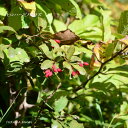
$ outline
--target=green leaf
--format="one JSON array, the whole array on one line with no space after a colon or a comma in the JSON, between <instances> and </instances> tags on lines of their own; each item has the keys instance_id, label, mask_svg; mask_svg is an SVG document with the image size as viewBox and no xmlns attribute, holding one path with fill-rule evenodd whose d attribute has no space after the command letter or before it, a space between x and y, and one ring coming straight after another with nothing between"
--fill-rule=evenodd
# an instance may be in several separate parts
<instances>
[{"instance_id":1,"label":"green leaf","mask_svg":"<svg viewBox=\"0 0 128 128\"><path fill-rule=\"evenodd\" d=\"M4 16L2 17L6 16L7 12L7 9L5 7L1 6L0 7L0 16Z\"/></svg>"},{"instance_id":2,"label":"green leaf","mask_svg":"<svg viewBox=\"0 0 128 128\"><path fill-rule=\"evenodd\" d=\"M25 50L20 48L17 48L15 49L17 58L19 58L19 61L24 62L29 62L30 60L30 59L27 54Z\"/></svg>"},{"instance_id":3,"label":"green leaf","mask_svg":"<svg viewBox=\"0 0 128 128\"><path fill-rule=\"evenodd\" d=\"M17 48L15 49L11 47L10 48L5 50L5 52L10 61L10 62L17 61L21 62L21 63L25 62L29 62L30 60L30 59L27 54L25 50L20 48Z\"/></svg>"},{"instance_id":4,"label":"green leaf","mask_svg":"<svg viewBox=\"0 0 128 128\"><path fill-rule=\"evenodd\" d=\"M44 54L50 59L53 59L53 55L52 51L49 51L49 49L47 45L45 44L43 44L38 47L42 50L43 50Z\"/></svg>"},{"instance_id":5,"label":"green leaf","mask_svg":"<svg viewBox=\"0 0 128 128\"><path fill-rule=\"evenodd\" d=\"M11 12L8 14L8 25L14 28L16 31L19 30L20 28L22 28L22 22L23 22L23 19L22 19L23 17L22 15L23 15L23 13L25 14L24 11L19 6L12 8ZM22 18L21 18L22 17Z\"/></svg>"},{"instance_id":6,"label":"green leaf","mask_svg":"<svg viewBox=\"0 0 128 128\"><path fill-rule=\"evenodd\" d=\"M52 9L50 10L55 10L56 12L61 13L62 11L63 10L70 13L70 15L75 16L78 18L81 18L81 13L79 7L75 1L73 0L48 0L44 3L50 8Z\"/></svg>"},{"instance_id":7,"label":"green leaf","mask_svg":"<svg viewBox=\"0 0 128 128\"><path fill-rule=\"evenodd\" d=\"M7 30L10 31L11 31L15 33L17 33L12 27L8 26L0 26L0 33L1 33Z\"/></svg>"},{"instance_id":8,"label":"green leaf","mask_svg":"<svg viewBox=\"0 0 128 128\"><path fill-rule=\"evenodd\" d=\"M78 5L75 1L76 0L69 0L74 6L76 9L76 18L77 18L81 19L82 17L81 11Z\"/></svg>"},{"instance_id":9,"label":"green leaf","mask_svg":"<svg viewBox=\"0 0 128 128\"><path fill-rule=\"evenodd\" d=\"M71 58L71 62L75 62L82 61L79 57L75 56L72 56Z\"/></svg>"},{"instance_id":10,"label":"green leaf","mask_svg":"<svg viewBox=\"0 0 128 128\"><path fill-rule=\"evenodd\" d=\"M85 69L84 68L79 66L80 65L74 64L70 64L77 70L77 72L78 70L81 75L85 75L86 73Z\"/></svg>"},{"instance_id":11,"label":"green leaf","mask_svg":"<svg viewBox=\"0 0 128 128\"><path fill-rule=\"evenodd\" d=\"M109 11L105 11L101 9L100 11L102 15L102 25L103 29L102 27L103 33L103 39L102 40L106 42L107 41L111 39L112 39L111 30L111 26L110 25L111 21L110 16L111 12Z\"/></svg>"},{"instance_id":12,"label":"green leaf","mask_svg":"<svg viewBox=\"0 0 128 128\"><path fill-rule=\"evenodd\" d=\"M43 27L44 30L46 28L46 20L49 26L47 26L50 31L53 32L51 25L53 21L53 16L51 11L48 7L47 9L47 6L44 5L42 1L38 0L36 0L37 12L41 14L41 16L39 16L43 19L41 19L45 24L44 26L43 23L41 27ZM39 25L41 25L41 23L38 22Z\"/></svg>"},{"instance_id":13,"label":"green leaf","mask_svg":"<svg viewBox=\"0 0 128 128\"><path fill-rule=\"evenodd\" d=\"M125 101L124 101L120 108L120 115L124 115L127 114L128 107L128 103Z\"/></svg>"},{"instance_id":14,"label":"green leaf","mask_svg":"<svg viewBox=\"0 0 128 128\"><path fill-rule=\"evenodd\" d=\"M63 128L61 124L57 121L56 120L52 120L52 123L51 128Z\"/></svg>"},{"instance_id":15,"label":"green leaf","mask_svg":"<svg viewBox=\"0 0 128 128\"><path fill-rule=\"evenodd\" d=\"M69 61L73 55L75 51L75 47L73 45L69 47L66 54L66 57Z\"/></svg>"},{"instance_id":16,"label":"green leaf","mask_svg":"<svg viewBox=\"0 0 128 128\"><path fill-rule=\"evenodd\" d=\"M9 46L8 45L0 44L0 58L3 58L4 60L4 55L3 51L7 49Z\"/></svg>"},{"instance_id":17,"label":"green leaf","mask_svg":"<svg viewBox=\"0 0 128 128\"><path fill-rule=\"evenodd\" d=\"M117 119L126 120L128 120L128 115L124 115L117 117Z\"/></svg>"},{"instance_id":18,"label":"green leaf","mask_svg":"<svg viewBox=\"0 0 128 128\"><path fill-rule=\"evenodd\" d=\"M70 127L68 128L84 128L83 124L82 123L78 123L76 120L72 120L69 125Z\"/></svg>"},{"instance_id":19,"label":"green leaf","mask_svg":"<svg viewBox=\"0 0 128 128\"><path fill-rule=\"evenodd\" d=\"M26 28L24 29L29 28L30 24L30 19L29 18L22 15L21 18L22 28Z\"/></svg>"},{"instance_id":20,"label":"green leaf","mask_svg":"<svg viewBox=\"0 0 128 128\"><path fill-rule=\"evenodd\" d=\"M41 64L41 68L42 70L50 68L52 68L52 66L54 62L50 60L46 60L42 62L44 63Z\"/></svg>"},{"instance_id":21,"label":"green leaf","mask_svg":"<svg viewBox=\"0 0 128 128\"><path fill-rule=\"evenodd\" d=\"M65 68L69 70L69 74L71 75L73 68L72 70L71 64L65 61L63 63L63 68Z\"/></svg>"},{"instance_id":22,"label":"green leaf","mask_svg":"<svg viewBox=\"0 0 128 128\"><path fill-rule=\"evenodd\" d=\"M102 111L100 106L97 102L95 105L96 105L96 109L97 111L101 122L104 123L103 118Z\"/></svg>"},{"instance_id":23,"label":"green leaf","mask_svg":"<svg viewBox=\"0 0 128 128\"><path fill-rule=\"evenodd\" d=\"M29 2L24 1L20 0L16 1L26 10L24 11L27 11L31 17L35 17L36 15L36 5L35 1Z\"/></svg>"},{"instance_id":24,"label":"green leaf","mask_svg":"<svg viewBox=\"0 0 128 128\"><path fill-rule=\"evenodd\" d=\"M51 44L52 47L56 48L60 48L58 42L57 44L54 40L50 40Z\"/></svg>"},{"instance_id":25,"label":"green leaf","mask_svg":"<svg viewBox=\"0 0 128 128\"><path fill-rule=\"evenodd\" d=\"M56 31L57 32L62 31L67 29L67 27L62 21L55 19L54 18L53 24Z\"/></svg>"},{"instance_id":26,"label":"green leaf","mask_svg":"<svg viewBox=\"0 0 128 128\"><path fill-rule=\"evenodd\" d=\"M80 20L75 20L67 27L74 32L78 35L79 35L87 31L88 33L88 30L92 30L94 28L92 27L99 26L100 20L99 22L99 17L95 15L89 14L87 16Z\"/></svg>"},{"instance_id":27,"label":"green leaf","mask_svg":"<svg viewBox=\"0 0 128 128\"><path fill-rule=\"evenodd\" d=\"M45 18L39 17L38 18L38 27L42 27L44 30L46 28L48 24Z\"/></svg>"},{"instance_id":28,"label":"green leaf","mask_svg":"<svg viewBox=\"0 0 128 128\"><path fill-rule=\"evenodd\" d=\"M56 100L54 104L54 108L56 112L60 112L61 111L67 106L68 100L66 97L62 96L57 100Z\"/></svg>"},{"instance_id":29,"label":"green leaf","mask_svg":"<svg viewBox=\"0 0 128 128\"><path fill-rule=\"evenodd\" d=\"M128 17L127 19L128 14L128 10L127 10L123 12L122 12L120 17L118 29L118 32L122 34L127 35L128 33Z\"/></svg>"},{"instance_id":30,"label":"green leaf","mask_svg":"<svg viewBox=\"0 0 128 128\"><path fill-rule=\"evenodd\" d=\"M32 46L28 46L30 47L26 47L27 52L30 53L31 56L36 57L38 56L39 52L39 51L36 47Z\"/></svg>"},{"instance_id":31,"label":"green leaf","mask_svg":"<svg viewBox=\"0 0 128 128\"><path fill-rule=\"evenodd\" d=\"M105 55L107 58L111 57L114 51L114 43L109 43L111 44L108 44L107 48L105 50Z\"/></svg>"}]
</instances>

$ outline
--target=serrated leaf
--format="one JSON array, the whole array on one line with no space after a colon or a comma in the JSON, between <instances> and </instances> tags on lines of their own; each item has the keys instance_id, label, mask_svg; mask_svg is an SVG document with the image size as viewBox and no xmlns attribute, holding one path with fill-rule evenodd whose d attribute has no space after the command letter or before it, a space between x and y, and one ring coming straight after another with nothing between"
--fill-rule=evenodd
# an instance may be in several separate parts
<instances>
[{"instance_id":1,"label":"serrated leaf","mask_svg":"<svg viewBox=\"0 0 128 128\"><path fill-rule=\"evenodd\" d=\"M54 106L55 111L58 112L62 111L66 106L68 102L68 99L65 97L61 96L58 100L55 101Z\"/></svg>"},{"instance_id":2,"label":"serrated leaf","mask_svg":"<svg viewBox=\"0 0 128 128\"><path fill-rule=\"evenodd\" d=\"M66 57L69 61L73 55L75 51L75 47L73 45L69 47L66 54Z\"/></svg>"},{"instance_id":3,"label":"serrated leaf","mask_svg":"<svg viewBox=\"0 0 128 128\"><path fill-rule=\"evenodd\" d=\"M70 64L77 70L77 72L78 70L81 75L85 75L86 73L85 69L84 68L79 66L79 65L74 64Z\"/></svg>"},{"instance_id":4,"label":"serrated leaf","mask_svg":"<svg viewBox=\"0 0 128 128\"><path fill-rule=\"evenodd\" d=\"M42 62L44 63L41 64L41 68L42 70L46 69L51 68L54 62L50 60L46 60Z\"/></svg>"}]
</instances>

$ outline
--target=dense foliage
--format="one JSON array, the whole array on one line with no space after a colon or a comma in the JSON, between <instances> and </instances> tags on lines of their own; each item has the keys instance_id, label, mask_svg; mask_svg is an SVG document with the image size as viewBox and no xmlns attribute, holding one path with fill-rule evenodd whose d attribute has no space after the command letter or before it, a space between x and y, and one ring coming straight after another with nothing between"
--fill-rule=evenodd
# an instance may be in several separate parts
<instances>
[{"instance_id":1,"label":"dense foliage","mask_svg":"<svg viewBox=\"0 0 128 128\"><path fill-rule=\"evenodd\" d=\"M14 127L31 128L95 128L128 128L128 78L128 58L127 54L128 42L128 11L122 11L120 18L119 15L114 15L111 4L110 9L107 4L110 2L114 5L114 1L103 2L96 0L37 0L33 1L29 0L4 0L0 2L0 124L2 128ZM127 3L127 0L122 2Z\"/></svg>"}]
</instances>

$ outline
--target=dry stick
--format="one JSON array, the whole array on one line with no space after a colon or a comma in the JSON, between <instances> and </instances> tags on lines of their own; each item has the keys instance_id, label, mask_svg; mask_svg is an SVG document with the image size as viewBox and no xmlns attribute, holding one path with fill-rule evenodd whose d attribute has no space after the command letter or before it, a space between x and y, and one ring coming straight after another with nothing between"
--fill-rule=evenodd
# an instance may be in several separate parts
<instances>
[{"instance_id":1,"label":"dry stick","mask_svg":"<svg viewBox=\"0 0 128 128\"><path fill-rule=\"evenodd\" d=\"M123 47L125 48L121 50L114 55L109 59L107 60L103 63L101 65L98 71L99 72L97 72L92 76L85 82L81 85L86 86L86 84L96 76L101 73L101 71L105 64L109 62L115 58L120 54L127 48L128 48L128 46L125 46L127 47Z\"/></svg>"},{"instance_id":2,"label":"dry stick","mask_svg":"<svg viewBox=\"0 0 128 128\"><path fill-rule=\"evenodd\" d=\"M44 102L46 104L50 98L52 98L56 92L61 86L61 82L60 82L57 87L52 93L52 94L48 96ZM32 128L34 128L34 126L37 122L38 118L39 117L44 106L43 104L38 112L38 114L32 126Z\"/></svg>"}]
</instances>

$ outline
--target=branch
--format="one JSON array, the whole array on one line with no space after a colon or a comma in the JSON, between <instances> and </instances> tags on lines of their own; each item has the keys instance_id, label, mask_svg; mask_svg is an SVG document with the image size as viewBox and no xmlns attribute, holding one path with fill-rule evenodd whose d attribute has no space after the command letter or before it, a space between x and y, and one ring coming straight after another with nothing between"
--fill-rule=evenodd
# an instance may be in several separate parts
<instances>
[{"instance_id":1,"label":"branch","mask_svg":"<svg viewBox=\"0 0 128 128\"><path fill-rule=\"evenodd\" d=\"M86 81L82 84L82 88L85 86L86 86L86 84L96 76L101 73L101 71L106 64L111 61L119 55L126 49L128 48L128 46L125 46L127 47L123 47L125 48L121 50L114 55L109 59L107 60L103 63L101 65L98 71ZM77 90L81 89L81 88L78 89L77 87Z\"/></svg>"}]
</instances>

